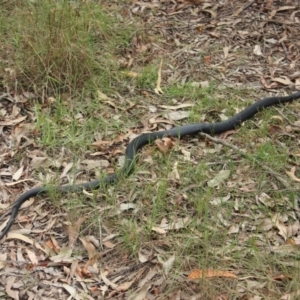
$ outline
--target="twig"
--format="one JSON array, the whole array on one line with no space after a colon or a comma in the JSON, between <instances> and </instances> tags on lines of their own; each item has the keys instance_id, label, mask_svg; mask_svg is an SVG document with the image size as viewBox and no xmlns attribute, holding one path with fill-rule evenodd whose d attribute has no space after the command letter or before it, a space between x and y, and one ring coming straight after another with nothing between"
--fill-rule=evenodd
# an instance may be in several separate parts
<instances>
[{"instance_id":1,"label":"twig","mask_svg":"<svg viewBox=\"0 0 300 300\"><path fill-rule=\"evenodd\" d=\"M243 10L245 10L251 6L255 1L256 0L251 0L250 2L246 4L243 8Z\"/></svg>"},{"instance_id":2,"label":"twig","mask_svg":"<svg viewBox=\"0 0 300 300\"><path fill-rule=\"evenodd\" d=\"M99 228L99 235L100 247L101 251L103 251L102 236L101 223L100 218L98 218Z\"/></svg>"},{"instance_id":3,"label":"twig","mask_svg":"<svg viewBox=\"0 0 300 300\"><path fill-rule=\"evenodd\" d=\"M200 133L200 136L202 136L217 144L220 144L232 149L261 167L270 173L274 176L275 176L278 181L281 182L284 187L288 189L290 186L286 180L282 177L282 175L276 172L272 169L269 167L265 165L263 165L256 159L246 153L236 146L229 143L223 140L219 139L216 138L204 133Z\"/></svg>"},{"instance_id":4,"label":"twig","mask_svg":"<svg viewBox=\"0 0 300 300\"><path fill-rule=\"evenodd\" d=\"M275 108L278 113L288 122L288 124L294 127L300 128L300 126L292 123L289 119L290 118L288 118L277 108Z\"/></svg>"},{"instance_id":5,"label":"twig","mask_svg":"<svg viewBox=\"0 0 300 300\"><path fill-rule=\"evenodd\" d=\"M15 103L15 99L11 97L8 93L6 93L1 95L0 96L0 100L4 99L12 102Z\"/></svg>"},{"instance_id":6,"label":"twig","mask_svg":"<svg viewBox=\"0 0 300 300\"><path fill-rule=\"evenodd\" d=\"M284 43L282 42L281 41L281 45L283 49L285 54L285 58L290 62L291 60L288 55L288 52L286 47Z\"/></svg>"},{"instance_id":7,"label":"twig","mask_svg":"<svg viewBox=\"0 0 300 300\"><path fill-rule=\"evenodd\" d=\"M250 2L248 3L243 7L238 10L235 14L232 14L236 17L237 16L242 12L251 6L255 1L256 0L250 0L252 1L248 1Z\"/></svg>"}]
</instances>

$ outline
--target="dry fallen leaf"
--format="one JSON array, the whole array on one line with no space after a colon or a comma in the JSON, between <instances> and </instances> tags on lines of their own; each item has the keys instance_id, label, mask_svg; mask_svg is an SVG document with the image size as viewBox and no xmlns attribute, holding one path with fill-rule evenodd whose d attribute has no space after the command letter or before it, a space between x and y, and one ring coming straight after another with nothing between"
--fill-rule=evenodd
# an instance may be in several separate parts
<instances>
[{"instance_id":1,"label":"dry fallen leaf","mask_svg":"<svg viewBox=\"0 0 300 300\"><path fill-rule=\"evenodd\" d=\"M121 212L129 210L135 210L137 207L137 205L133 203L121 203L119 207L119 211Z\"/></svg>"},{"instance_id":2,"label":"dry fallen leaf","mask_svg":"<svg viewBox=\"0 0 300 300\"><path fill-rule=\"evenodd\" d=\"M172 121L160 118L157 118L153 117L149 119L149 123L152 124L157 124L161 123L166 124L174 125L174 123Z\"/></svg>"},{"instance_id":3,"label":"dry fallen leaf","mask_svg":"<svg viewBox=\"0 0 300 300\"><path fill-rule=\"evenodd\" d=\"M216 205L220 205L228 201L231 197L231 196L229 193L228 195L223 197L219 197L213 198L210 202L211 204Z\"/></svg>"},{"instance_id":4,"label":"dry fallen leaf","mask_svg":"<svg viewBox=\"0 0 300 300\"><path fill-rule=\"evenodd\" d=\"M4 268L5 268L5 267L7 264L7 255L9 254L5 253L0 253L0 270Z\"/></svg>"},{"instance_id":5,"label":"dry fallen leaf","mask_svg":"<svg viewBox=\"0 0 300 300\"><path fill-rule=\"evenodd\" d=\"M99 140L97 141L92 143L92 145L101 148L99 149L104 149L102 148L106 149L108 146L112 146L114 143L114 141L107 141L103 140Z\"/></svg>"},{"instance_id":6,"label":"dry fallen leaf","mask_svg":"<svg viewBox=\"0 0 300 300\"><path fill-rule=\"evenodd\" d=\"M14 182L5 183L5 186L14 186L19 184L23 182L34 181L33 179L25 179L21 180Z\"/></svg>"},{"instance_id":7,"label":"dry fallen leaf","mask_svg":"<svg viewBox=\"0 0 300 300\"><path fill-rule=\"evenodd\" d=\"M151 230L156 232L160 234L166 234L167 231L165 229L161 228L158 226L153 226L151 229Z\"/></svg>"},{"instance_id":8,"label":"dry fallen leaf","mask_svg":"<svg viewBox=\"0 0 300 300\"><path fill-rule=\"evenodd\" d=\"M80 164L84 165L84 169L89 170L99 169L103 169L109 166L109 164L108 160L92 160L86 159L80 162L82 163Z\"/></svg>"},{"instance_id":9,"label":"dry fallen leaf","mask_svg":"<svg viewBox=\"0 0 300 300\"><path fill-rule=\"evenodd\" d=\"M34 169L36 169L42 166L45 167L49 165L48 157L33 157L31 161L30 166Z\"/></svg>"},{"instance_id":10,"label":"dry fallen leaf","mask_svg":"<svg viewBox=\"0 0 300 300\"><path fill-rule=\"evenodd\" d=\"M118 285L109 280L106 276L104 272L100 271L101 275L101 278L106 285L112 287L114 289L115 289L119 286Z\"/></svg>"},{"instance_id":11,"label":"dry fallen leaf","mask_svg":"<svg viewBox=\"0 0 300 300\"><path fill-rule=\"evenodd\" d=\"M80 228L83 223L88 217L89 216L87 216L79 218L76 222L68 224L67 229L69 241L68 244L69 247L73 245L78 237Z\"/></svg>"},{"instance_id":12,"label":"dry fallen leaf","mask_svg":"<svg viewBox=\"0 0 300 300\"><path fill-rule=\"evenodd\" d=\"M165 154L169 153L169 152L174 145L174 141L173 143L172 139L165 137L167 138L159 139L155 140L155 143L156 145L163 154Z\"/></svg>"},{"instance_id":13,"label":"dry fallen leaf","mask_svg":"<svg viewBox=\"0 0 300 300\"><path fill-rule=\"evenodd\" d=\"M188 107L192 107L196 105L192 103L182 103L184 104L175 105L177 106L163 105L159 105L159 107L166 109L175 110Z\"/></svg>"},{"instance_id":14,"label":"dry fallen leaf","mask_svg":"<svg viewBox=\"0 0 300 300\"><path fill-rule=\"evenodd\" d=\"M296 167L292 167L290 171L286 171L286 174L292 179L297 182L300 182L300 178L296 177L295 173L296 171Z\"/></svg>"},{"instance_id":15,"label":"dry fallen leaf","mask_svg":"<svg viewBox=\"0 0 300 300\"><path fill-rule=\"evenodd\" d=\"M7 239L18 239L23 241L29 244L34 245L35 245L36 248L46 253L44 249L38 243L22 234L17 232L9 232L7 235ZM32 232L30 230L26 230L22 229L21 232L27 231L27 233L28 233Z\"/></svg>"},{"instance_id":16,"label":"dry fallen leaf","mask_svg":"<svg viewBox=\"0 0 300 300\"><path fill-rule=\"evenodd\" d=\"M116 247L118 245L116 244L111 243L113 242L107 241L102 243L104 244L103 245L107 248L112 249Z\"/></svg>"},{"instance_id":17,"label":"dry fallen leaf","mask_svg":"<svg viewBox=\"0 0 300 300\"><path fill-rule=\"evenodd\" d=\"M158 260L162 265L166 275L167 274L170 272L170 271L175 261L175 255L173 255L166 261L162 261L164 260L160 257L162 256L157 256Z\"/></svg>"},{"instance_id":18,"label":"dry fallen leaf","mask_svg":"<svg viewBox=\"0 0 300 300\"><path fill-rule=\"evenodd\" d=\"M277 219L276 223L275 224L276 226L279 230L278 234L280 235L286 240L290 237L294 236L298 231L300 227L300 225L299 220L296 220L294 224L286 226L284 223Z\"/></svg>"},{"instance_id":19,"label":"dry fallen leaf","mask_svg":"<svg viewBox=\"0 0 300 300\"><path fill-rule=\"evenodd\" d=\"M99 90L97 90L97 95L99 100L103 100L106 101L111 99L105 94Z\"/></svg>"},{"instance_id":20,"label":"dry fallen leaf","mask_svg":"<svg viewBox=\"0 0 300 300\"><path fill-rule=\"evenodd\" d=\"M132 297L128 298L131 300L144 300L148 299L146 298L148 291L152 286L151 283L147 283L149 284L146 284L139 290L137 292L133 293Z\"/></svg>"},{"instance_id":21,"label":"dry fallen leaf","mask_svg":"<svg viewBox=\"0 0 300 300\"><path fill-rule=\"evenodd\" d=\"M300 78L296 78L295 81L295 88L299 90L300 90Z\"/></svg>"},{"instance_id":22,"label":"dry fallen leaf","mask_svg":"<svg viewBox=\"0 0 300 300\"><path fill-rule=\"evenodd\" d=\"M156 88L155 86L154 92L159 95L159 94L163 94L163 92L161 88L161 75L163 60L161 60L160 65L158 72L158 78L156 84Z\"/></svg>"},{"instance_id":23,"label":"dry fallen leaf","mask_svg":"<svg viewBox=\"0 0 300 300\"><path fill-rule=\"evenodd\" d=\"M168 174L168 178L174 181L179 181L180 179L180 175L178 169L178 162L175 162L173 166L172 171Z\"/></svg>"},{"instance_id":24,"label":"dry fallen leaf","mask_svg":"<svg viewBox=\"0 0 300 300\"><path fill-rule=\"evenodd\" d=\"M29 259L33 265L34 265L38 264L38 260L39 261L35 253L29 249L27 247L26 251Z\"/></svg>"},{"instance_id":25,"label":"dry fallen leaf","mask_svg":"<svg viewBox=\"0 0 300 300\"><path fill-rule=\"evenodd\" d=\"M136 78L140 75L136 72L130 71L126 72L125 71L126 76L133 78Z\"/></svg>"},{"instance_id":26,"label":"dry fallen leaf","mask_svg":"<svg viewBox=\"0 0 300 300\"><path fill-rule=\"evenodd\" d=\"M203 278L218 277L225 277L236 278L238 277L234 274L230 272L217 270L210 269L204 270L196 269L198 270L194 270L188 275L188 279L193 279L191 280Z\"/></svg>"},{"instance_id":27,"label":"dry fallen leaf","mask_svg":"<svg viewBox=\"0 0 300 300\"><path fill-rule=\"evenodd\" d=\"M269 195L265 193L261 193L261 194L256 196L255 198L266 206L269 207L273 207L277 204L276 203Z\"/></svg>"},{"instance_id":28,"label":"dry fallen leaf","mask_svg":"<svg viewBox=\"0 0 300 300\"><path fill-rule=\"evenodd\" d=\"M289 78L285 76L284 78L273 78L270 80L277 82L278 82L284 85L288 85L288 86L293 84L293 83Z\"/></svg>"},{"instance_id":29,"label":"dry fallen leaf","mask_svg":"<svg viewBox=\"0 0 300 300\"><path fill-rule=\"evenodd\" d=\"M262 56L261 47L259 45L255 45L253 52L255 55Z\"/></svg>"},{"instance_id":30,"label":"dry fallen leaf","mask_svg":"<svg viewBox=\"0 0 300 300\"><path fill-rule=\"evenodd\" d=\"M60 174L60 179L64 178L68 173L70 171L74 164L72 163L68 163L64 168L64 169L61 175Z\"/></svg>"},{"instance_id":31,"label":"dry fallen leaf","mask_svg":"<svg viewBox=\"0 0 300 300\"><path fill-rule=\"evenodd\" d=\"M78 293L74 287L66 284L62 284L62 287L69 293L71 298L69 298L69 299L73 298L77 300L81 300L82 298Z\"/></svg>"},{"instance_id":32,"label":"dry fallen leaf","mask_svg":"<svg viewBox=\"0 0 300 300\"><path fill-rule=\"evenodd\" d=\"M164 234L169 230L176 230L187 227L191 220L189 217L184 217L186 218L177 218L177 219L170 223L168 221L166 218L163 218L160 225L152 227L152 230L160 234Z\"/></svg>"},{"instance_id":33,"label":"dry fallen leaf","mask_svg":"<svg viewBox=\"0 0 300 300\"><path fill-rule=\"evenodd\" d=\"M293 10L297 8L297 6L282 6L276 10L278 11L276 12L287 10Z\"/></svg>"},{"instance_id":34,"label":"dry fallen leaf","mask_svg":"<svg viewBox=\"0 0 300 300\"><path fill-rule=\"evenodd\" d=\"M21 117L17 119L4 121L0 121L0 126L13 126L18 124L24 121L27 117L28 116L24 116L22 117Z\"/></svg>"},{"instance_id":35,"label":"dry fallen leaf","mask_svg":"<svg viewBox=\"0 0 300 300\"><path fill-rule=\"evenodd\" d=\"M124 292L128 290L135 281L135 279L129 282L125 282L117 286L115 290L117 291Z\"/></svg>"},{"instance_id":36,"label":"dry fallen leaf","mask_svg":"<svg viewBox=\"0 0 300 300\"><path fill-rule=\"evenodd\" d=\"M22 166L17 170L18 171L14 173L13 177L12 177L14 181L20 180L19 179L22 175L24 167Z\"/></svg>"},{"instance_id":37,"label":"dry fallen leaf","mask_svg":"<svg viewBox=\"0 0 300 300\"><path fill-rule=\"evenodd\" d=\"M230 170L221 170L218 175L217 175L212 179L207 182L207 185L210 187L217 187L223 182L227 179L229 178L230 174Z\"/></svg>"},{"instance_id":38,"label":"dry fallen leaf","mask_svg":"<svg viewBox=\"0 0 300 300\"><path fill-rule=\"evenodd\" d=\"M211 16L212 18L216 18L217 16L217 15L216 11L214 11L211 9L204 9L202 10L208 13L212 15Z\"/></svg>"},{"instance_id":39,"label":"dry fallen leaf","mask_svg":"<svg viewBox=\"0 0 300 300\"><path fill-rule=\"evenodd\" d=\"M61 248L58 254L49 258L52 261L57 263L64 262L72 262L76 259L71 257L73 251L72 247L63 247L65 248Z\"/></svg>"},{"instance_id":40,"label":"dry fallen leaf","mask_svg":"<svg viewBox=\"0 0 300 300\"><path fill-rule=\"evenodd\" d=\"M16 279L16 277L11 276L9 277L8 278L6 282L5 290L8 296L16 300L19 300L19 291L15 290L12 290L12 286L13 286Z\"/></svg>"},{"instance_id":41,"label":"dry fallen leaf","mask_svg":"<svg viewBox=\"0 0 300 300\"><path fill-rule=\"evenodd\" d=\"M88 255L89 258L93 257L96 253L97 252L94 245L90 242L85 239L86 238L80 238L80 240L82 243L84 247L87 251Z\"/></svg>"},{"instance_id":42,"label":"dry fallen leaf","mask_svg":"<svg viewBox=\"0 0 300 300\"><path fill-rule=\"evenodd\" d=\"M228 234L233 234L238 233L240 229L239 226L240 225L235 224L233 225L231 225L228 231Z\"/></svg>"},{"instance_id":43,"label":"dry fallen leaf","mask_svg":"<svg viewBox=\"0 0 300 300\"><path fill-rule=\"evenodd\" d=\"M272 228L274 224L272 220L268 218L264 218L266 219L263 219L261 223L258 226L258 230L265 231L269 231L271 228L272 230Z\"/></svg>"},{"instance_id":44,"label":"dry fallen leaf","mask_svg":"<svg viewBox=\"0 0 300 300\"><path fill-rule=\"evenodd\" d=\"M148 259L144 254L139 251L138 254L139 261L142 263L146 263L144 262L148 261Z\"/></svg>"},{"instance_id":45,"label":"dry fallen leaf","mask_svg":"<svg viewBox=\"0 0 300 300\"><path fill-rule=\"evenodd\" d=\"M224 58L226 59L228 57L230 48L232 48L230 46L226 46L223 48Z\"/></svg>"},{"instance_id":46,"label":"dry fallen leaf","mask_svg":"<svg viewBox=\"0 0 300 300\"><path fill-rule=\"evenodd\" d=\"M164 118L165 117L173 121L181 120L187 118L189 116L190 112L188 111L175 111L173 112L172 112L164 114Z\"/></svg>"}]
</instances>

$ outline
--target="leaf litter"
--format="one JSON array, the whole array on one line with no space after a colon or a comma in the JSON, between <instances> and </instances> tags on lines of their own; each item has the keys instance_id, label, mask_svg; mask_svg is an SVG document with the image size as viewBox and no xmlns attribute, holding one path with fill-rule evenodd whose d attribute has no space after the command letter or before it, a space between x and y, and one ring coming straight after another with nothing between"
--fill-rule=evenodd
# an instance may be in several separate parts
<instances>
[{"instance_id":1,"label":"leaf litter","mask_svg":"<svg viewBox=\"0 0 300 300\"><path fill-rule=\"evenodd\" d=\"M108 192L117 198L114 206L94 207L99 213L99 230L87 236L81 227L87 216L68 221L68 216L41 199L38 204L32 200L20 211L16 224L1 247L1 296L4 292L13 299L19 299L25 294L32 299L39 294L45 299L99 299L105 295L105 299L166 299L165 290L173 290L175 296L169 299L229 299L228 281L240 299L296 299L300 293L299 288L290 289L288 282L292 279L284 265L291 264L295 260L299 241L299 222L297 218L297 208L283 192L278 200L273 198L270 186L261 187L258 178L260 171L254 172L247 163L238 165L235 170L230 170L224 155L224 147L215 147L197 138L190 140L191 146L181 146L183 155L188 163L203 160L213 169L203 170L205 185L211 189L213 195L204 195L210 204L216 206L216 214L209 212L210 234L216 235L225 229L232 237L209 244L208 259L199 262L215 265L206 267L199 265L198 261L185 253L182 268L176 269L178 275L172 274L180 254L175 252L178 243L190 242L196 239L201 254L204 248L201 224L207 213L203 208L202 214L195 216L187 197L182 196L178 182L188 180L180 167L184 158L180 157L168 172L162 167L156 168L156 152L166 155L173 151L175 141L167 138L156 142L156 150L151 145L143 151L152 171L143 173L138 171L134 178L127 179L129 185L150 183L159 189L156 178L161 176L159 172L167 173L172 184L165 196L182 208L176 215L163 215L160 223L150 226L152 239L143 241L139 246L138 261L122 248L117 228L103 220L105 211L112 217L118 215L124 219L138 215L138 220L148 220L143 213L153 199L140 199L141 194L129 193L126 197L112 188ZM167 53L159 65L156 85L152 90L159 95L163 94L162 86L180 81L182 85L191 80L200 86L209 84L216 80L225 92L225 87L271 89L273 93L277 87L293 87L300 83L299 64L299 13L292 0L283 5L278 1L192 1L135 1L126 7L128 15L141 17L150 27L146 35L164 37L160 40L163 51L150 39L146 42L137 34L132 41L134 50L131 55L132 77L138 77L135 67L139 64L139 54L151 53L149 60L155 55ZM56 157L52 157L36 144L35 139L39 134L30 115L23 116L20 109L33 95L1 96L1 134L4 141L1 145L1 209L6 210L18 195L34 186L58 179L52 168L59 168L60 183L86 181L85 173L93 174L99 168L108 173L115 172L110 160L123 153L126 143L140 133L163 128L189 116L189 103L179 103L175 105L152 103L147 108L151 115L143 115L148 124L137 131L133 130L110 139L96 138L92 145L96 151L74 163L63 150ZM275 253L282 256L278 270L271 271L272 267L264 272L263 262L248 272L245 264L229 255L233 253L248 256L259 247L270 256ZM295 161L290 160L285 173L296 183L300 182ZM99 100L115 109L119 104L99 90L98 94ZM276 142L282 143L276 134L284 132L285 128L272 126L270 130ZM190 186L191 194L197 194L203 187L196 184ZM268 180L273 190L279 190L278 183L269 176ZM32 269L38 277L25 278ZM231 150L232 161L241 159ZM73 167L81 171L70 178ZM137 105L130 105L126 112L133 112ZM297 149L291 147L290 151L297 158ZM15 159L20 154L23 159L16 165ZM177 233L182 242L173 241ZM297 138L297 130L292 127L291 131ZM84 115L77 115L77 120L84 120ZM227 140L230 134L226 133L221 138ZM266 274L273 279L268 285ZM273 280L283 280L280 286ZM223 119L227 116L221 112L219 116ZM44 168L47 175L37 170ZM228 205L234 213L228 214ZM33 175L33 170L39 173L37 177ZM118 2L109 5L119 7ZM28 284L36 287L28 290ZM245 149L245 145L241 142L240 148ZM215 168L218 164L225 169Z\"/></svg>"}]
</instances>

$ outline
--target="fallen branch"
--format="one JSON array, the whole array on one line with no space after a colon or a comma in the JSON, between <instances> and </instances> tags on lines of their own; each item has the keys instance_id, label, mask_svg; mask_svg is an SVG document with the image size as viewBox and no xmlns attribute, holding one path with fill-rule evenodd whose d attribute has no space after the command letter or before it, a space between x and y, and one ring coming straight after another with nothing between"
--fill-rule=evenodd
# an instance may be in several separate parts
<instances>
[{"instance_id":1,"label":"fallen branch","mask_svg":"<svg viewBox=\"0 0 300 300\"><path fill-rule=\"evenodd\" d=\"M274 171L274 170L267 166L260 163L258 160L251 156L246 153L236 146L229 143L225 141L211 136L205 133L199 133L199 135L217 144L220 144L232 149L261 167L262 168L276 177L276 178L284 187L288 189L290 186L288 182L284 179L282 175Z\"/></svg>"}]
</instances>

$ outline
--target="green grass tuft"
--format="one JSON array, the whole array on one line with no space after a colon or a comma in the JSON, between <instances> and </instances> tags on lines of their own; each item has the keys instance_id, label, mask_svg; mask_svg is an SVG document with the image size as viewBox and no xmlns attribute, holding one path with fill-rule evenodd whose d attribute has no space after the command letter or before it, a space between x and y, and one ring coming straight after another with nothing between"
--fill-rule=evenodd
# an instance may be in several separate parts
<instances>
[{"instance_id":1,"label":"green grass tuft","mask_svg":"<svg viewBox=\"0 0 300 300\"><path fill-rule=\"evenodd\" d=\"M117 60L115 56L120 49L129 42L131 28L125 27L107 14L100 5L91 1L77 3L63 0L56 1L15 1L13 5L4 4L0 5L1 10L0 17L2 21L0 25L1 43L3 45L0 49L2 58L7 53L7 60L0 61L0 75L4 80L4 85L10 90L21 90L49 93L66 92L73 93L87 86L101 86L102 91L107 91L116 80Z\"/></svg>"}]
</instances>

